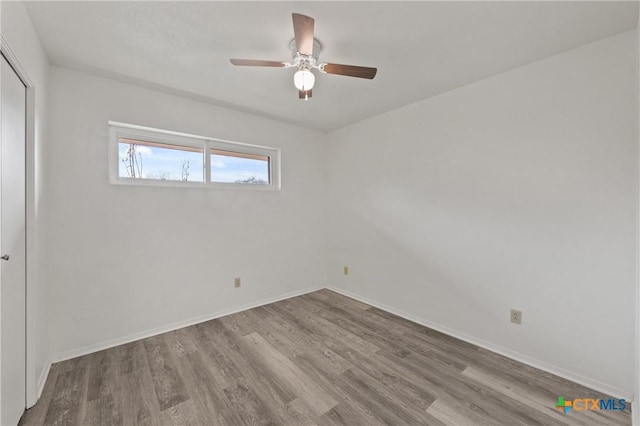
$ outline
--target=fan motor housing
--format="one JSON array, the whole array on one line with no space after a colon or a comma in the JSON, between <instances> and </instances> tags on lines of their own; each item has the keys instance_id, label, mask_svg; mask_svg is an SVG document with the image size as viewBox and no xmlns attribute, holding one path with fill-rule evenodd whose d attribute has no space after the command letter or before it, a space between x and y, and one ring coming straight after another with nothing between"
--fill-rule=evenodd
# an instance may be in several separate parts
<instances>
[{"instance_id":1,"label":"fan motor housing","mask_svg":"<svg viewBox=\"0 0 640 426\"><path fill-rule=\"evenodd\" d=\"M313 44L313 51L312 55L306 55L300 54L297 50L295 38L289 42L289 47L292 52L293 63L292 65L296 66L301 69L303 68L308 69L314 68L318 62L319 55L322 49L322 44L314 37Z\"/></svg>"}]
</instances>

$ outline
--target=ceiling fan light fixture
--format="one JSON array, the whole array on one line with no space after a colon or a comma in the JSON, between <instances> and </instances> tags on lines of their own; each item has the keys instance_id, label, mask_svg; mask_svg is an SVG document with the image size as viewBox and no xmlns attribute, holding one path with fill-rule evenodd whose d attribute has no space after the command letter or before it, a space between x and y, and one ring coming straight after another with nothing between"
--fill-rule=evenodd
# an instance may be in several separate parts
<instances>
[{"instance_id":1,"label":"ceiling fan light fixture","mask_svg":"<svg viewBox=\"0 0 640 426\"><path fill-rule=\"evenodd\" d=\"M293 12L292 16L294 31L294 39L290 41L289 47L292 52L292 62L287 62L245 59L229 59L234 66L245 66L291 68L297 69L294 75L294 84L298 91L299 99L309 100L312 95L311 91L315 82L315 76L310 70L315 69L324 74L333 74L368 79L373 79L377 72L376 68L339 64L319 62L319 55L322 49L322 45L314 36L314 18Z\"/></svg>"},{"instance_id":2,"label":"ceiling fan light fixture","mask_svg":"<svg viewBox=\"0 0 640 426\"><path fill-rule=\"evenodd\" d=\"M302 69L297 71L294 75L294 84L297 89L301 91L307 91L312 89L314 85L315 81L315 76L310 70L306 69Z\"/></svg>"}]
</instances>

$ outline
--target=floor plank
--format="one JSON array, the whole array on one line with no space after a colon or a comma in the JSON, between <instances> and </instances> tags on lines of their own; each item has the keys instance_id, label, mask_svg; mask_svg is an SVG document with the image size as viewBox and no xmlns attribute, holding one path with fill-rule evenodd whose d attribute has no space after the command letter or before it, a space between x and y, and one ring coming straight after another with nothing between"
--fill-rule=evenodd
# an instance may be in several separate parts
<instances>
[{"instance_id":1,"label":"floor plank","mask_svg":"<svg viewBox=\"0 0 640 426\"><path fill-rule=\"evenodd\" d=\"M77 424L81 421L79 417L81 409L80 405L83 400L82 389L86 375L86 367L72 370L64 373L57 377L53 395L44 420L44 424L67 425L72 425Z\"/></svg>"},{"instance_id":2,"label":"floor plank","mask_svg":"<svg viewBox=\"0 0 640 426\"><path fill-rule=\"evenodd\" d=\"M181 377L176 370L175 364L164 339L162 335L145 339L144 344L158 402L161 411L162 411L179 404L189 399L185 386Z\"/></svg>"},{"instance_id":3,"label":"floor plank","mask_svg":"<svg viewBox=\"0 0 640 426\"><path fill-rule=\"evenodd\" d=\"M318 386L299 368L290 360L283 355L263 338L258 333L253 333L243 337L248 346L259 355L264 367L273 375L280 378L295 394L299 396L316 415L321 416L338 403L322 389Z\"/></svg>"}]
</instances>

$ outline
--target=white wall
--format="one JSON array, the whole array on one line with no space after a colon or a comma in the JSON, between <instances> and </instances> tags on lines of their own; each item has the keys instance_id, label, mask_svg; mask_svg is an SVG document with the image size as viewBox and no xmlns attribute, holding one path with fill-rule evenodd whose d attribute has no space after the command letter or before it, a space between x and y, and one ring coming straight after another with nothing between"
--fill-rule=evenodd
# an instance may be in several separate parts
<instances>
[{"instance_id":1,"label":"white wall","mask_svg":"<svg viewBox=\"0 0 640 426\"><path fill-rule=\"evenodd\" d=\"M329 133L328 167L330 250L328 257L328 280L332 285L472 340L603 389L627 395L634 394L635 249L638 146L636 135L636 33L632 31L555 56ZM523 310L523 325L509 323L509 308ZM350 276L342 276L342 265L350 266Z\"/></svg>"},{"instance_id":2,"label":"white wall","mask_svg":"<svg viewBox=\"0 0 640 426\"><path fill-rule=\"evenodd\" d=\"M44 374L48 371L49 359L47 316L47 285L44 264L46 249L46 192L43 168L43 161L46 151L48 76L49 64L30 19L22 2L0 2L1 16L1 33L4 40L33 84L28 102L33 102L35 114L27 134L32 134L27 143L27 254L28 258L27 277L27 405L33 405L37 398L36 393L46 378Z\"/></svg>"},{"instance_id":3,"label":"white wall","mask_svg":"<svg viewBox=\"0 0 640 426\"><path fill-rule=\"evenodd\" d=\"M51 249L49 257L51 348L56 358L72 356L130 336L135 336L266 299L325 284L326 218L324 134L191 100L58 67L51 67L51 114L48 185L51 205L49 240ZM275 192L111 185L108 178L108 120L280 148L282 157L282 191ZM237 276L242 277L242 287L235 290L233 280Z\"/></svg>"}]
</instances>

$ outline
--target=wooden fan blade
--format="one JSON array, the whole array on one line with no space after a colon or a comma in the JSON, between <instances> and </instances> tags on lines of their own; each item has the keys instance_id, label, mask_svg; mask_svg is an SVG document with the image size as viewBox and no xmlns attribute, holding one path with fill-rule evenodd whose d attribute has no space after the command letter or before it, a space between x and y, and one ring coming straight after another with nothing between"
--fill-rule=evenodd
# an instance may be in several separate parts
<instances>
[{"instance_id":1,"label":"wooden fan blade","mask_svg":"<svg viewBox=\"0 0 640 426\"><path fill-rule=\"evenodd\" d=\"M240 66L251 66L274 67L284 67L285 65L283 62L273 61L258 60L238 59L230 59L230 61L233 65Z\"/></svg>"},{"instance_id":2,"label":"wooden fan blade","mask_svg":"<svg viewBox=\"0 0 640 426\"><path fill-rule=\"evenodd\" d=\"M305 91L299 90L299 99L302 99L307 100L312 97L312 90L310 89L311 90Z\"/></svg>"},{"instance_id":3,"label":"wooden fan blade","mask_svg":"<svg viewBox=\"0 0 640 426\"><path fill-rule=\"evenodd\" d=\"M312 55L313 51L314 31L314 19L304 15L294 13L292 14L296 46L297 50L300 54L307 55Z\"/></svg>"},{"instance_id":4,"label":"wooden fan blade","mask_svg":"<svg viewBox=\"0 0 640 426\"><path fill-rule=\"evenodd\" d=\"M377 72L377 68L364 67L358 66L335 64L328 63L324 65L323 71L327 73L354 77L370 79L374 78Z\"/></svg>"}]
</instances>

